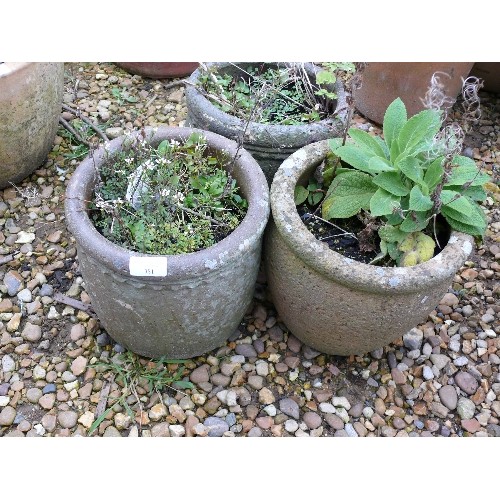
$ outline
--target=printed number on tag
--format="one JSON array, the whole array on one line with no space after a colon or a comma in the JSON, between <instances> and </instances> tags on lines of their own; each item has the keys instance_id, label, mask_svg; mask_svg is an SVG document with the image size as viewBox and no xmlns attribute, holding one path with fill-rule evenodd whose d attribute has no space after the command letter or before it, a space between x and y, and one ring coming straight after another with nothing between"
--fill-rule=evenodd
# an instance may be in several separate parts
<instances>
[{"instance_id":1,"label":"printed number on tag","mask_svg":"<svg viewBox=\"0 0 500 500\"><path fill-rule=\"evenodd\" d=\"M132 276L158 276L162 277L167 275L167 257L141 257L131 256L129 262L129 271Z\"/></svg>"}]
</instances>

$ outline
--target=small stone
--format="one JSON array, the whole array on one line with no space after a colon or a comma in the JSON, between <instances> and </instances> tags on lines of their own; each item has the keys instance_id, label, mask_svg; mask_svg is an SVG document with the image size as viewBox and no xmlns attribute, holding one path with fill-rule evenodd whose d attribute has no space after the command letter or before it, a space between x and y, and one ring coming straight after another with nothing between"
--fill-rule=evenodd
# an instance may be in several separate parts
<instances>
[{"instance_id":1,"label":"small stone","mask_svg":"<svg viewBox=\"0 0 500 500\"><path fill-rule=\"evenodd\" d=\"M106 129L105 132L109 139L114 139L124 134L124 132L123 128L119 127L110 127Z\"/></svg>"},{"instance_id":2,"label":"small stone","mask_svg":"<svg viewBox=\"0 0 500 500\"><path fill-rule=\"evenodd\" d=\"M273 424L273 418L269 416L265 417L259 417L255 420L257 424L260 428L265 430L270 429Z\"/></svg>"},{"instance_id":3,"label":"small stone","mask_svg":"<svg viewBox=\"0 0 500 500\"><path fill-rule=\"evenodd\" d=\"M440 388L438 392L441 402L444 406L450 410L455 410L457 406L458 400L458 396L456 391L454 387L450 385L445 385Z\"/></svg>"},{"instance_id":4,"label":"small stone","mask_svg":"<svg viewBox=\"0 0 500 500\"><path fill-rule=\"evenodd\" d=\"M470 419L474 416L475 410L475 405L472 401L467 398L462 397L458 399L457 412L462 419Z\"/></svg>"},{"instance_id":5,"label":"small stone","mask_svg":"<svg viewBox=\"0 0 500 500\"><path fill-rule=\"evenodd\" d=\"M471 433L475 433L480 430L481 426L481 424L474 418L470 419L463 419L461 422L462 427L467 431Z\"/></svg>"},{"instance_id":6,"label":"small stone","mask_svg":"<svg viewBox=\"0 0 500 500\"><path fill-rule=\"evenodd\" d=\"M191 372L190 377L190 381L196 384L198 384L204 382L209 382L210 378L209 369L208 365L202 365Z\"/></svg>"},{"instance_id":7,"label":"small stone","mask_svg":"<svg viewBox=\"0 0 500 500\"><path fill-rule=\"evenodd\" d=\"M67 411L63 411L58 414L57 418L62 427L70 429L76 425L77 423L78 414L73 411L69 410Z\"/></svg>"},{"instance_id":8,"label":"small stone","mask_svg":"<svg viewBox=\"0 0 500 500\"><path fill-rule=\"evenodd\" d=\"M53 295L53 288L50 284L44 283L40 289L39 294L42 297L49 297Z\"/></svg>"},{"instance_id":9,"label":"small stone","mask_svg":"<svg viewBox=\"0 0 500 500\"><path fill-rule=\"evenodd\" d=\"M298 430L299 426L297 422L295 420L289 419L287 421L286 419L284 426L285 426L285 430L289 433L294 433Z\"/></svg>"},{"instance_id":10,"label":"small stone","mask_svg":"<svg viewBox=\"0 0 500 500\"><path fill-rule=\"evenodd\" d=\"M332 428L336 430L340 430L344 428L345 423L344 422L338 415L332 414L328 414L324 416L325 420Z\"/></svg>"},{"instance_id":11,"label":"small stone","mask_svg":"<svg viewBox=\"0 0 500 500\"><path fill-rule=\"evenodd\" d=\"M430 357L431 362L439 369L437 370L442 370L450 361L450 360L447 355L439 354L431 354Z\"/></svg>"},{"instance_id":12,"label":"small stone","mask_svg":"<svg viewBox=\"0 0 500 500\"><path fill-rule=\"evenodd\" d=\"M79 357L75 358L71 365L71 370L73 374L73 375L78 376L84 373L86 369L88 360L85 357L81 356L77 356Z\"/></svg>"},{"instance_id":13,"label":"small stone","mask_svg":"<svg viewBox=\"0 0 500 500\"><path fill-rule=\"evenodd\" d=\"M73 342L75 342L85 337L85 329L83 325L79 323L72 326L70 334L70 337Z\"/></svg>"},{"instance_id":14,"label":"small stone","mask_svg":"<svg viewBox=\"0 0 500 500\"><path fill-rule=\"evenodd\" d=\"M0 426L9 426L13 423L16 416L16 410L10 406L7 406L3 408L3 409L0 413Z\"/></svg>"},{"instance_id":15,"label":"small stone","mask_svg":"<svg viewBox=\"0 0 500 500\"><path fill-rule=\"evenodd\" d=\"M103 435L103 437L122 437L121 434L117 428L111 425L107 427Z\"/></svg>"},{"instance_id":16,"label":"small stone","mask_svg":"<svg viewBox=\"0 0 500 500\"><path fill-rule=\"evenodd\" d=\"M348 437L359 437L358 434L352 424L348 423L345 426L345 432L346 432Z\"/></svg>"},{"instance_id":17,"label":"small stone","mask_svg":"<svg viewBox=\"0 0 500 500\"><path fill-rule=\"evenodd\" d=\"M471 395L475 393L478 387L478 383L476 379L469 373L464 371L459 371L455 376L455 383L465 392L469 395Z\"/></svg>"},{"instance_id":18,"label":"small stone","mask_svg":"<svg viewBox=\"0 0 500 500\"><path fill-rule=\"evenodd\" d=\"M53 432L56 428L57 420L56 416L51 414L47 414L42 417L41 423L45 429L49 432Z\"/></svg>"},{"instance_id":19,"label":"small stone","mask_svg":"<svg viewBox=\"0 0 500 500\"><path fill-rule=\"evenodd\" d=\"M161 403L154 405L149 411L148 415L151 421L158 421L167 415L167 409L165 405Z\"/></svg>"},{"instance_id":20,"label":"small stone","mask_svg":"<svg viewBox=\"0 0 500 500\"><path fill-rule=\"evenodd\" d=\"M36 365L34 369L33 368L33 372L32 376L34 380L41 380L45 379L46 375L46 370L39 365Z\"/></svg>"},{"instance_id":21,"label":"small stone","mask_svg":"<svg viewBox=\"0 0 500 500\"><path fill-rule=\"evenodd\" d=\"M24 303L28 303L32 302L32 294L30 290L26 288L17 293L18 300Z\"/></svg>"},{"instance_id":22,"label":"small stone","mask_svg":"<svg viewBox=\"0 0 500 500\"><path fill-rule=\"evenodd\" d=\"M261 437L262 435L262 430L258 427L252 427L248 433L248 437Z\"/></svg>"},{"instance_id":23,"label":"small stone","mask_svg":"<svg viewBox=\"0 0 500 500\"><path fill-rule=\"evenodd\" d=\"M299 407L296 401L290 398L284 398L279 401L279 408L281 412L288 416L294 418L292 419L298 420L300 416Z\"/></svg>"},{"instance_id":24,"label":"small stone","mask_svg":"<svg viewBox=\"0 0 500 500\"><path fill-rule=\"evenodd\" d=\"M16 363L12 357L7 354L3 356L2 361L2 371L5 373L10 372L15 370Z\"/></svg>"},{"instance_id":25,"label":"small stone","mask_svg":"<svg viewBox=\"0 0 500 500\"><path fill-rule=\"evenodd\" d=\"M169 425L169 430L171 438L172 437L180 437L184 436L186 432L184 426L180 425Z\"/></svg>"},{"instance_id":26,"label":"small stone","mask_svg":"<svg viewBox=\"0 0 500 500\"><path fill-rule=\"evenodd\" d=\"M27 390L26 394L26 398L32 403L36 404L42 396L42 391L38 388L31 388Z\"/></svg>"},{"instance_id":27,"label":"small stone","mask_svg":"<svg viewBox=\"0 0 500 500\"><path fill-rule=\"evenodd\" d=\"M259 391L259 402L266 405L269 404L274 403L276 399L275 398L271 390L269 390L266 386Z\"/></svg>"},{"instance_id":28,"label":"small stone","mask_svg":"<svg viewBox=\"0 0 500 500\"><path fill-rule=\"evenodd\" d=\"M87 429L91 427L94 421L94 415L91 411L86 411L77 421Z\"/></svg>"},{"instance_id":29,"label":"small stone","mask_svg":"<svg viewBox=\"0 0 500 500\"><path fill-rule=\"evenodd\" d=\"M410 330L410 331L403 335L403 342L406 348L410 350L419 350L422 344L423 338L423 333L419 328L414 328Z\"/></svg>"},{"instance_id":30,"label":"small stone","mask_svg":"<svg viewBox=\"0 0 500 500\"><path fill-rule=\"evenodd\" d=\"M263 377L258 375L252 375L248 377L248 385L253 388L253 389L258 390L262 389L264 381Z\"/></svg>"},{"instance_id":31,"label":"small stone","mask_svg":"<svg viewBox=\"0 0 500 500\"><path fill-rule=\"evenodd\" d=\"M465 356L460 356L453 361L453 364L458 367L466 366L467 365L469 361L467 357Z\"/></svg>"},{"instance_id":32,"label":"small stone","mask_svg":"<svg viewBox=\"0 0 500 500\"><path fill-rule=\"evenodd\" d=\"M236 353L243 356L247 358L257 357L257 353L253 346L250 344L238 344L235 349Z\"/></svg>"},{"instance_id":33,"label":"small stone","mask_svg":"<svg viewBox=\"0 0 500 500\"><path fill-rule=\"evenodd\" d=\"M448 408L442 404L434 400L431 404L431 410L433 414L439 417L444 418L448 415Z\"/></svg>"},{"instance_id":34,"label":"small stone","mask_svg":"<svg viewBox=\"0 0 500 500\"><path fill-rule=\"evenodd\" d=\"M39 401L38 399L38 404L45 410L50 410L53 408L56 401L56 395L54 394L45 394L44 396L40 397Z\"/></svg>"},{"instance_id":35,"label":"small stone","mask_svg":"<svg viewBox=\"0 0 500 500\"><path fill-rule=\"evenodd\" d=\"M59 319L61 316L57 311L55 307L53 306L51 306L47 315L47 318L52 320L53 319Z\"/></svg>"},{"instance_id":36,"label":"small stone","mask_svg":"<svg viewBox=\"0 0 500 500\"><path fill-rule=\"evenodd\" d=\"M43 387L42 392L45 396L45 394L54 393L56 392L56 388L55 384L51 384L53 383L49 384L48 384Z\"/></svg>"},{"instance_id":37,"label":"small stone","mask_svg":"<svg viewBox=\"0 0 500 500\"><path fill-rule=\"evenodd\" d=\"M335 414L336 412L335 408L331 403L323 402L324 403L320 403L319 408L321 412L331 414Z\"/></svg>"},{"instance_id":38,"label":"small stone","mask_svg":"<svg viewBox=\"0 0 500 500\"><path fill-rule=\"evenodd\" d=\"M25 326L21 334L24 339L31 342L34 342L39 341L42 335L41 327L28 322Z\"/></svg>"},{"instance_id":39,"label":"small stone","mask_svg":"<svg viewBox=\"0 0 500 500\"><path fill-rule=\"evenodd\" d=\"M10 397L6 396L0 396L0 407L4 407L8 405L10 401Z\"/></svg>"},{"instance_id":40,"label":"small stone","mask_svg":"<svg viewBox=\"0 0 500 500\"><path fill-rule=\"evenodd\" d=\"M311 411L304 413L303 420L306 425L307 425L308 429L315 429L319 427L321 425L322 421L321 417L316 413Z\"/></svg>"},{"instance_id":41,"label":"small stone","mask_svg":"<svg viewBox=\"0 0 500 500\"><path fill-rule=\"evenodd\" d=\"M7 293L11 296L15 296L19 292L23 285L23 279L20 274L16 271L11 270L6 273L3 280L4 285L7 287Z\"/></svg>"},{"instance_id":42,"label":"small stone","mask_svg":"<svg viewBox=\"0 0 500 500\"><path fill-rule=\"evenodd\" d=\"M151 433L152 437L170 437L169 425L166 421L161 423L155 424L151 429Z\"/></svg>"},{"instance_id":43,"label":"small stone","mask_svg":"<svg viewBox=\"0 0 500 500\"><path fill-rule=\"evenodd\" d=\"M229 426L226 421L218 417L209 417L204 420L203 424L208 430L208 437L221 437L225 432L229 430Z\"/></svg>"},{"instance_id":44,"label":"small stone","mask_svg":"<svg viewBox=\"0 0 500 500\"><path fill-rule=\"evenodd\" d=\"M459 300L457 296L452 293L446 293L440 302L440 304L448 306L453 308L459 304Z\"/></svg>"},{"instance_id":45,"label":"small stone","mask_svg":"<svg viewBox=\"0 0 500 500\"><path fill-rule=\"evenodd\" d=\"M429 366L425 365L423 368L423 376L426 380L430 380L434 378L434 374L432 370Z\"/></svg>"},{"instance_id":46,"label":"small stone","mask_svg":"<svg viewBox=\"0 0 500 500\"><path fill-rule=\"evenodd\" d=\"M393 380L396 385L402 385L406 383L406 376L402 371L397 368L393 368L391 371L391 375Z\"/></svg>"},{"instance_id":47,"label":"small stone","mask_svg":"<svg viewBox=\"0 0 500 500\"><path fill-rule=\"evenodd\" d=\"M304 345L302 350L303 352L304 357L308 360L311 360L315 358L321 354L322 353L316 350L307 345Z\"/></svg>"},{"instance_id":48,"label":"small stone","mask_svg":"<svg viewBox=\"0 0 500 500\"><path fill-rule=\"evenodd\" d=\"M258 361L256 364L256 369L257 375L264 377L266 377L269 373L269 366L267 362L263 361Z\"/></svg>"}]
</instances>

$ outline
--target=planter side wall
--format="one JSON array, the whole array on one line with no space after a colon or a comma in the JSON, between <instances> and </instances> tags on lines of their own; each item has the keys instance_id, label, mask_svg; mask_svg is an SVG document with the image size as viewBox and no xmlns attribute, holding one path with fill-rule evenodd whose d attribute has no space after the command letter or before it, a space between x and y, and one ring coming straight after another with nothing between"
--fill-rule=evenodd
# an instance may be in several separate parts
<instances>
[{"instance_id":1,"label":"planter side wall","mask_svg":"<svg viewBox=\"0 0 500 500\"><path fill-rule=\"evenodd\" d=\"M0 188L8 186L10 182L16 183L30 174L44 162L52 147L57 130L63 94L64 63L27 63L11 73L0 77Z\"/></svg>"},{"instance_id":2,"label":"planter side wall","mask_svg":"<svg viewBox=\"0 0 500 500\"><path fill-rule=\"evenodd\" d=\"M283 240L271 218L266 234L265 255L266 270L269 287L272 292L273 302L281 318L293 334L308 345L322 352L338 355L363 354L389 344L424 320L446 292L449 284L445 281L415 294L399 294L375 293L359 289L350 288L322 275L299 259Z\"/></svg>"},{"instance_id":3,"label":"planter side wall","mask_svg":"<svg viewBox=\"0 0 500 500\"><path fill-rule=\"evenodd\" d=\"M92 306L109 334L117 341L131 351L149 357L187 358L200 355L222 345L237 328L252 299L260 259L261 239L236 262L232 262L203 277L192 276L176 283L146 284L142 281L113 272L84 251L82 247L77 245L79 260L86 287L92 302Z\"/></svg>"}]
</instances>

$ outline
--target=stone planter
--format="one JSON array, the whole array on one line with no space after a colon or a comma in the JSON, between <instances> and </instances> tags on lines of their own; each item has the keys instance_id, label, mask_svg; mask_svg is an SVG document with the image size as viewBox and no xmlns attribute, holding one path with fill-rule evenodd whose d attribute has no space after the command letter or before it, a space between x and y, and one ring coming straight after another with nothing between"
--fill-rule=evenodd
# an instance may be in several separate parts
<instances>
[{"instance_id":1,"label":"stone planter","mask_svg":"<svg viewBox=\"0 0 500 500\"><path fill-rule=\"evenodd\" d=\"M186 85L186 100L188 115L186 123L192 126L211 131L237 141L245 134L243 141L244 148L252 154L264 172L270 184L275 173L280 164L291 154L298 149L310 143L342 135L346 122L348 113L344 89L340 81L335 84L335 91L338 97L335 116L318 122L300 125L286 125L264 124L253 122L247 123L243 120L224 112L215 106L192 85ZM208 63L207 66L217 68L220 73L236 74L240 71L230 63ZM315 75L320 68L306 63L306 70L311 79L315 80ZM188 80L193 84L197 83L201 70L197 69ZM277 67L276 63L269 63L269 67ZM233 63L237 65L247 65L250 63Z\"/></svg>"},{"instance_id":2,"label":"stone planter","mask_svg":"<svg viewBox=\"0 0 500 500\"><path fill-rule=\"evenodd\" d=\"M115 64L130 73L139 75L150 78L159 79L184 77L190 75L197 67L199 63L193 62L117 62Z\"/></svg>"},{"instance_id":3,"label":"stone planter","mask_svg":"<svg viewBox=\"0 0 500 500\"><path fill-rule=\"evenodd\" d=\"M450 77L443 76L442 81L445 85L446 93L450 98L455 99L461 91L462 79L467 77L474 63L403 62L375 62L368 63L362 74L362 86L354 93L355 107L367 118L381 125L386 110L389 104L398 97L402 99L407 109L408 116L412 116L424 109L420 99L424 97L430 83L432 75L436 72L446 72Z\"/></svg>"},{"instance_id":4,"label":"stone planter","mask_svg":"<svg viewBox=\"0 0 500 500\"><path fill-rule=\"evenodd\" d=\"M297 183L306 183L308 178L323 160L329 148L326 140L303 148L287 159L277 171L271 189L271 204L272 216L266 236L264 253L268 284L279 316L293 334L308 345L322 352L339 355L362 354L384 346L397 339L426 318L446 292L456 272L472 251L473 241L471 236L456 232L451 233L448 243L438 255L423 264L405 268L400 267L390 268L359 263L329 249L328 245L317 240L300 219L294 203L294 189Z\"/></svg>"},{"instance_id":5,"label":"stone planter","mask_svg":"<svg viewBox=\"0 0 500 500\"><path fill-rule=\"evenodd\" d=\"M63 95L64 63L24 63L0 63L0 189L25 178L42 165L51 149L57 130Z\"/></svg>"},{"instance_id":6,"label":"stone planter","mask_svg":"<svg viewBox=\"0 0 500 500\"><path fill-rule=\"evenodd\" d=\"M265 178L252 157L241 149L232 174L249 203L248 211L242 222L229 236L209 248L193 253L169 256L156 256L164 270L157 276L139 276L131 274L130 265L132 259L141 266L150 266L149 256L124 249L112 243L97 232L86 213L87 200L91 199L96 180L95 167L99 168L106 159L106 152L103 147L94 154L94 160L87 158L78 166L67 188L65 209L68 226L76 239L79 262L86 289L92 300L92 306L109 334L118 342L134 352L147 357L191 358L221 346L236 329L252 299L260 260L263 232L269 216L269 193ZM155 146L165 139L186 140L194 129L161 126L150 140ZM204 134L212 150L226 150L231 156L236 152L237 144L210 132L197 131ZM110 142L107 147L110 155L120 151L126 138L122 137ZM146 128L148 137L153 130Z\"/></svg>"}]
</instances>

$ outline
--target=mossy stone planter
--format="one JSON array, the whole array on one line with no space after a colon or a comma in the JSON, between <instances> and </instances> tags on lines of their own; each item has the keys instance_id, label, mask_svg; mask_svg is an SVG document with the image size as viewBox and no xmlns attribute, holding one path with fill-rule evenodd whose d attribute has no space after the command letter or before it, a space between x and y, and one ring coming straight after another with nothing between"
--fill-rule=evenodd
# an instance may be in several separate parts
<instances>
[{"instance_id":1,"label":"mossy stone planter","mask_svg":"<svg viewBox=\"0 0 500 500\"><path fill-rule=\"evenodd\" d=\"M237 141L243 137L243 146L257 161L264 172L270 184L275 173L280 164L291 154L298 149L310 143L329 138L341 136L345 127L348 112L343 85L338 79L333 89L337 95L336 113L333 117L313 123L294 125L265 124L254 122L247 124L244 120L224 112L209 101L195 86L201 73L201 69L197 69L188 80L192 85L186 85L186 102L188 114L186 123L192 126L211 131ZM235 66L245 67L251 64L262 64L260 63L223 63L207 63L208 68L216 68L220 74L238 74L239 70ZM306 64L305 68L311 80L315 82L315 75L321 69L311 64ZM268 67L277 67L277 63L269 63Z\"/></svg>"},{"instance_id":2,"label":"mossy stone planter","mask_svg":"<svg viewBox=\"0 0 500 500\"><path fill-rule=\"evenodd\" d=\"M255 161L246 151L240 151L233 170L233 175L249 204L246 216L237 228L227 237L209 248L193 253L170 256L157 256L166 276L138 276L131 272L131 259L147 267L150 256L126 250L104 238L94 227L87 214L87 200L92 199L96 178L96 167L100 168L107 158L106 149L100 148L92 158L87 158L78 166L67 188L65 209L68 226L76 241L79 262L86 289L92 299L92 306L109 334L118 342L133 352L150 357L188 358L203 354L223 344L237 328L252 299L261 253L262 237L269 215L269 193L265 178ZM194 130L188 128L160 127L149 141L156 147L164 139L186 140ZM216 134L197 130L206 137L209 149L219 151L223 149L232 155L236 152L237 144ZM108 155L120 151L126 138L122 137L107 144ZM154 131L146 129L148 138Z\"/></svg>"},{"instance_id":3,"label":"mossy stone planter","mask_svg":"<svg viewBox=\"0 0 500 500\"><path fill-rule=\"evenodd\" d=\"M305 343L322 352L339 355L362 354L387 345L424 320L446 292L455 274L471 253L473 246L472 236L452 231L447 245L431 260L417 266L389 268L355 262L330 249L327 244L318 241L302 222L294 204L294 189L297 183L304 183L323 160L329 148L326 140L302 148L287 159L277 171L271 189L271 204L272 216L266 236L264 253L268 282L273 301L280 317L292 333Z\"/></svg>"},{"instance_id":4,"label":"mossy stone planter","mask_svg":"<svg viewBox=\"0 0 500 500\"><path fill-rule=\"evenodd\" d=\"M64 74L64 63L26 63L0 63L0 189L22 180L43 164L52 147L57 130L63 96Z\"/></svg>"}]
</instances>

